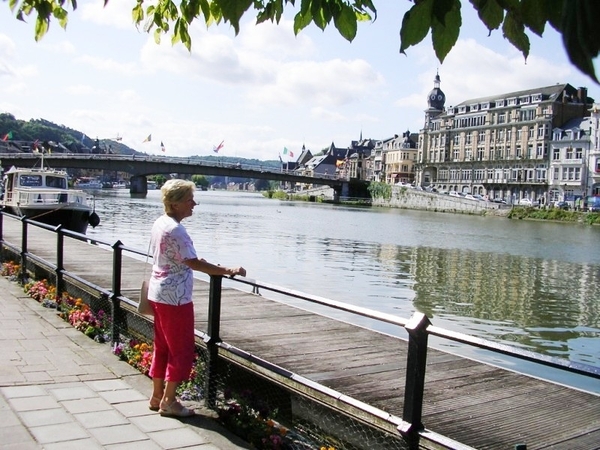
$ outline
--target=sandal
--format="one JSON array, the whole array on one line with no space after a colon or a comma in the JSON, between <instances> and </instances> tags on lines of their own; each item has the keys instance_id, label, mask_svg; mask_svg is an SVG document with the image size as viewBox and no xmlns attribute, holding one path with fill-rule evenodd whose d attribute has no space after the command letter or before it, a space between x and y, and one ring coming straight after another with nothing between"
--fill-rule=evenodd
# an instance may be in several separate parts
<instances>
[{"instance_id":1,"label":"sandal","mask_svg":"<svg viewBox=\"0 0 600 450\"><path fill-rule=\"evenodd\" d=\"M150 401L149 405L149 409L152 411L159 411L160 407L161 398L155 397L153 396Z\"/></svg>"},{"instance_id":2,"label":"sandal","mask_svg":"<svg viewBox=\"0 0 600 450\"><path fill-rule=\"evenodd\" d=\"M174 417L189 417L195 415L195 410L187 408L182 405L176 399L168 405L165 402L161 402L159 411L158 411L161 416Z\"/></svg>"}]
</instances>

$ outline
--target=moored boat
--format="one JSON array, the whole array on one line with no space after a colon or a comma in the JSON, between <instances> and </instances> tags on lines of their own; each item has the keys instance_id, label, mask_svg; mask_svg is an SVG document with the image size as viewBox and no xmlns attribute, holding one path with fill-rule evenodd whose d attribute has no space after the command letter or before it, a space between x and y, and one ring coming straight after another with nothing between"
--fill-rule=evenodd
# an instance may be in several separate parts
<instances>
[{"instance_id":1,"label":"moored boat","mask_svg":"<svg viewBox=\"0 0 600 450\"><path fill-rule=\"evenodd\" d=\"M3 180L3 192L0 204L8 213L54 226L62 225L66 229L80 233L85 234L88 225L97 226L99 222L99 218L93 208L88 194L82 190L68 189L68 177L67 172L44 167L43 156L40 167L28 168L21 168L11 167L5 174Z\"/></svg>"},{"instance_id":2,"label":"moored boat","mask_svg":"<svg viewBox=\"0 0 600 450\"><path fill-rule=\"evenodd\" d=\"M78 179L74 186L78 189L87 190L98 190L103 188L103 183L96 178L84 177Z\"/></svg>"}]
</instances>

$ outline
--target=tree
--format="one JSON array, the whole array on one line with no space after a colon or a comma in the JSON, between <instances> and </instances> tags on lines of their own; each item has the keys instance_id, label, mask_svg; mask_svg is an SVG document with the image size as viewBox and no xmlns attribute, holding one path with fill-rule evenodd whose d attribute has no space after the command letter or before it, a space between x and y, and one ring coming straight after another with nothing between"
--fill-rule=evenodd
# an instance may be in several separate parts
<instances>
[{"instance_id":1,"label":"tree","mask_svg":"<svg viewBox=\"0 0 600 450\"><path fill-rule=\"evenodd\" d=\"M196 185L201 187L206 188L210 185L210 183L206 176L202 175L194 175L190 178Z\"/></svg>"},{"instance_id":2,"label":"tree","mask_svg":"<svg viewBox=\"0 0 600 450\"><path fill-rule=\"evenodd\" d=\"M565 49L571 62L581 71L597 82L593 61L600 51L600 28L596 23L600 14L600 0L469 0L490 33L501 28L504 37L527 58L529 54L530 44L527 31L542 36L548 24L557 30L562 36ZM162 35L170 36L172 44L183 43L190 51L192 43L188 32L189 26L194 20L203 20L207 26L223 22L231 24L237 35L240 25L240 20L252 7L256 13L257 24L268 20L279 23L285 9L295 8L296 0L181 0L178 5L172 0L155 0L144 9L144 0L138 0L132 12L136 26L143 24L145 32L153 32L156 43L160 41ZM432 45L439 61L443 61L458 39L462 22L461 7L467 0L411 0L414 5L405 13L400 30L400 52L404 53L409 48L419 43L431 32ZM345 39L352 41L356 35L359 21L376 20L377 11L372 0L301 0L299 8L294 17L294 30L296 34L312 23L323 30L332 23ZM20 21L32 13L36 13L35 39L40 40L48 30L51 19L57 20L62 27L66 27L68 16L66 6L76 10L78 0L9 0L9 5Z\"/></svg>"}]
</instances>

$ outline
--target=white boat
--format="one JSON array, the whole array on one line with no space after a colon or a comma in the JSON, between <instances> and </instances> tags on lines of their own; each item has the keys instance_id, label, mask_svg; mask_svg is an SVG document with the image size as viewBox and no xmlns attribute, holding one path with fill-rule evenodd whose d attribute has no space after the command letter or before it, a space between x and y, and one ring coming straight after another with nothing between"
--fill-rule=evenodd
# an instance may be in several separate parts
<instances>
[{"instance_id":1,"label":"white boat","mask_svg":"<svg viewBox=\"0 0 600 450\"><path fill-rule=\"evenodd\" d=\"M95 190L102 189L103 185L101 181L96 178L83 177L79 178L75 184L76 189L91 190Z\"/></svg>"},{"instance_id":2,"label":"white boat","mask_svg":"<svg viewBox=\"0 0 600 450\"><path fill-rule=\"evenodd\" d=\"M45 168L42 155L40 167L28 168L17 168L13 166L3 176L3 191L0 204L6 212L21 217L26 217L33 220L54 226L62 225L66 229L85 234L89 223L93 228L99 224L99 218L92 207L89 195L82 190L68 189L68 176L65 171Z\"/></svg>"},{"instance_id":3,"label":"white boat","mask_svg":"<svg viewBox=\"0 0 600 450\"><path fill-rule=\"evenodd\" d=\"M152 180L147 180L147 190L154 190L158 189L158 186L156 181Z\"/></svg>"}]
</instances>

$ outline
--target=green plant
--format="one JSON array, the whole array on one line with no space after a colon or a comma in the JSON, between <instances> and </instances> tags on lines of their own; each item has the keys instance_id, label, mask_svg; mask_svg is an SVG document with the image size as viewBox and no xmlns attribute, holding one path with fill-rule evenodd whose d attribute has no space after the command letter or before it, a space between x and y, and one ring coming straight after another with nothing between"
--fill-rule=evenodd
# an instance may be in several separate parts
<instances>
[{"instance_id":1,"label":"green plant","mask_svg":"<svg viewBox=\"0 0 600 450\"><path fill-rule=\"evenodd\" d=\"M125 342L116 343L113 348L113 353L118 356L121 360L125 361L130 365L140 371L143 375L148 375L152 361L153 351L153 345L133 339L132 339Z\"/></svg>"},{"instance_id":2,"label":"green plant","mask_svg":"<svg viewBox=\"0 0 600 450\"><path fill-rule=\"evenodd\" d=\"M390 200L392 195L392 186L386 183L378 182L371 182L367 188L372 198L381 198L385 200Z\"/></svg>"},{"instance_id":3,"label":"green plant","mask_svg":"<svg viewBox=\"0 0 600 450\"><path fill-rule=\"evenodd\" d=\"M20 268L21 266L15 262L11 261L7 261L9 262L2 263L2 268L0 274L0 275L5 276L6 276L12 279L18 276L20 272Z\"/></svg>"}]
</instances>

